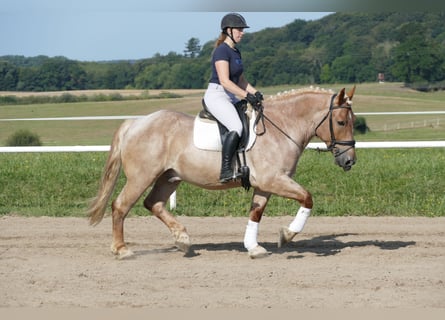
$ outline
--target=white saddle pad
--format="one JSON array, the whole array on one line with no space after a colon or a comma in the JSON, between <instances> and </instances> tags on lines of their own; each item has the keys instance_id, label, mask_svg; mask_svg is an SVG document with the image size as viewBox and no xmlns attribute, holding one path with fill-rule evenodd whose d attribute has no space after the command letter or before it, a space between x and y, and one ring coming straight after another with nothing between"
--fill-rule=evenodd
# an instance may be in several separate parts
<instances>
[{"instance_id":1,"label":"white saddle pad","mask_svg":"<svg viewBox=\"0 0 445 320\"><path fill-rule=\"evenodd\" d=\"M211 151L221 151L222 147L220 135L218 126L216 121L200 118L198 114L195 118L194 123L193 138L195 146L200 149ZM256 139L255 127L255 123L256 113L254 110L249 110L245 113L250 113L249 122L249 140L246 149L247 152L254 144Z\"/></svg>"}]
</instances>

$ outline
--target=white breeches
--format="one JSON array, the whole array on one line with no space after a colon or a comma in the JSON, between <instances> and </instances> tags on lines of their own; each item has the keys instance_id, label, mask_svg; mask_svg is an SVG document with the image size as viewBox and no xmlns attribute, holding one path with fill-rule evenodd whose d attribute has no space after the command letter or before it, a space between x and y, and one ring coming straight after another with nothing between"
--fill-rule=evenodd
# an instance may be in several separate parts
<instances>
[{"instance_id":1,"label":"white breeches","mask_svg":"<svg viewBox=\"0 0 445 320\"><path fill-rule=\"evenodd\" d=\"M220 85L213 83L209 83L208 87L204 95L204 100L207 107L211 114L217 119L230 131L236 131L241 138L242 132L242 124L238 114L233 104L237 102L238 100L234 95L228 92Z\"/></svg>"}]
</instances>

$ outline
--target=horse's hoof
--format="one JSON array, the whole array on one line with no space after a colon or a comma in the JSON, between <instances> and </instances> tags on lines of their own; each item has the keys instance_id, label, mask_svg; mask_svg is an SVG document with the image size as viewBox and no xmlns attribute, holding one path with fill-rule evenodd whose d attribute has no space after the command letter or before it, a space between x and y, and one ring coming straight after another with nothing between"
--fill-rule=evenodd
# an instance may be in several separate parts
<instances>
[{"instance_id":1,"label":"horse's hoof","mask_svg":"<svg viewBox=\"0 0 445 320\"><path fill-rule=\"evenodd\" d=\"M190 251L191 243L190 239L187 233L183 232L182 232L177 235L176 234L175 246L181 251L185 253L187 253Z\"/></svg>"},{"instance_id":2,"label":"horse's hoof","mask_svg":"<svg viewBox=\"0 0 445 320\"><path fill-rule=\"evenodd\" d=\"M123 246L118 249L113 245L111 245L111 252L117 257L115 258L119 260L123 259L128 258L134 255L134 253L125 246Z\"/></svg>"},{"instance_id":3,"label":"horse's hoof","mask_svg":"<svg viewBox=\"0 0 445 320\"><path fill-rule=\"evenodd\" d=\"M132 251L126 248L120 249L116 257L119 260L127 259L133 256L135 254Z\"/></svg>"},{"instance_id":4,"label":"horse's hoof","mask_svg":"<svg viewBox=\"0 0 445 320\"><path fill-rule=\"evenodd\" d=\"M284 245L291 241L295 236L298 233L290 231L289 228L285 227L282 227L279 232L279 235L278 248L280 248Z\"/></svg>"},{"instance_id":5,"label":"horse's hoof","mask_svg":"<svg viewBox=\"0 0 445 320\"><path fill-rule=\"evenodd\" d=\"M248 253L249 257L253 259L262 258L269 256L270 254L264 247L257 245L255 248L248 250Z\"/></svg>"}]
</instances>

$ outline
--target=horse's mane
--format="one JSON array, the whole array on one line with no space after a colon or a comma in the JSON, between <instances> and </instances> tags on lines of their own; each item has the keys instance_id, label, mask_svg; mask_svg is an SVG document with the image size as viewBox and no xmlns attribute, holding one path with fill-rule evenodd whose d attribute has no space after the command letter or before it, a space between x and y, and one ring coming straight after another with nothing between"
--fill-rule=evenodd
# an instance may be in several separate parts
<instances>
[{"instance_id":1,"label":"horse's mane","mask_svg":"<svg viewBox=\"0 0 445 320\"><path fill-rule=\"evenodd\" d=\"M310 87L296 89L280 92L267 98L269 100L281 100L286 99L286 100L308 93L325 93L334 94L334 91L330 89L325 89L323 88L310 86Z\"/></svg>"}]
</instances>

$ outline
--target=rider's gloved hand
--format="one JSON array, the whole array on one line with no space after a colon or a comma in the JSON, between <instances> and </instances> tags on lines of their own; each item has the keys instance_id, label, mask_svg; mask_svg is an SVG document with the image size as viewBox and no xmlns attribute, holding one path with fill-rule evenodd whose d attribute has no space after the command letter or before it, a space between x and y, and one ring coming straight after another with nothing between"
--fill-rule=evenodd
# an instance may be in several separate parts
<instances>
[{"instance_id":1,"label":"rider's gloved hand","mask_svg":"<svg viewBox=\"0 0 445 320\"><path fill-rule=\"evenodd\" d=\"M264 100L263 95L261 92L257 91L255 93L255 97L256 97L258 101L262 101Z\"/></svg>"},{"instance_id":2,"label":"rider's gloved hand","mask_svg":"<svg viewBox=\"0 0 445 320\"><path fill-rule=\"evenodd\" d=\"M246 100L255 108L261 105L261 100L259 99L258 98L256 94L254 95L250 93L247 93Z\"/></svg>"}]
</instances>

